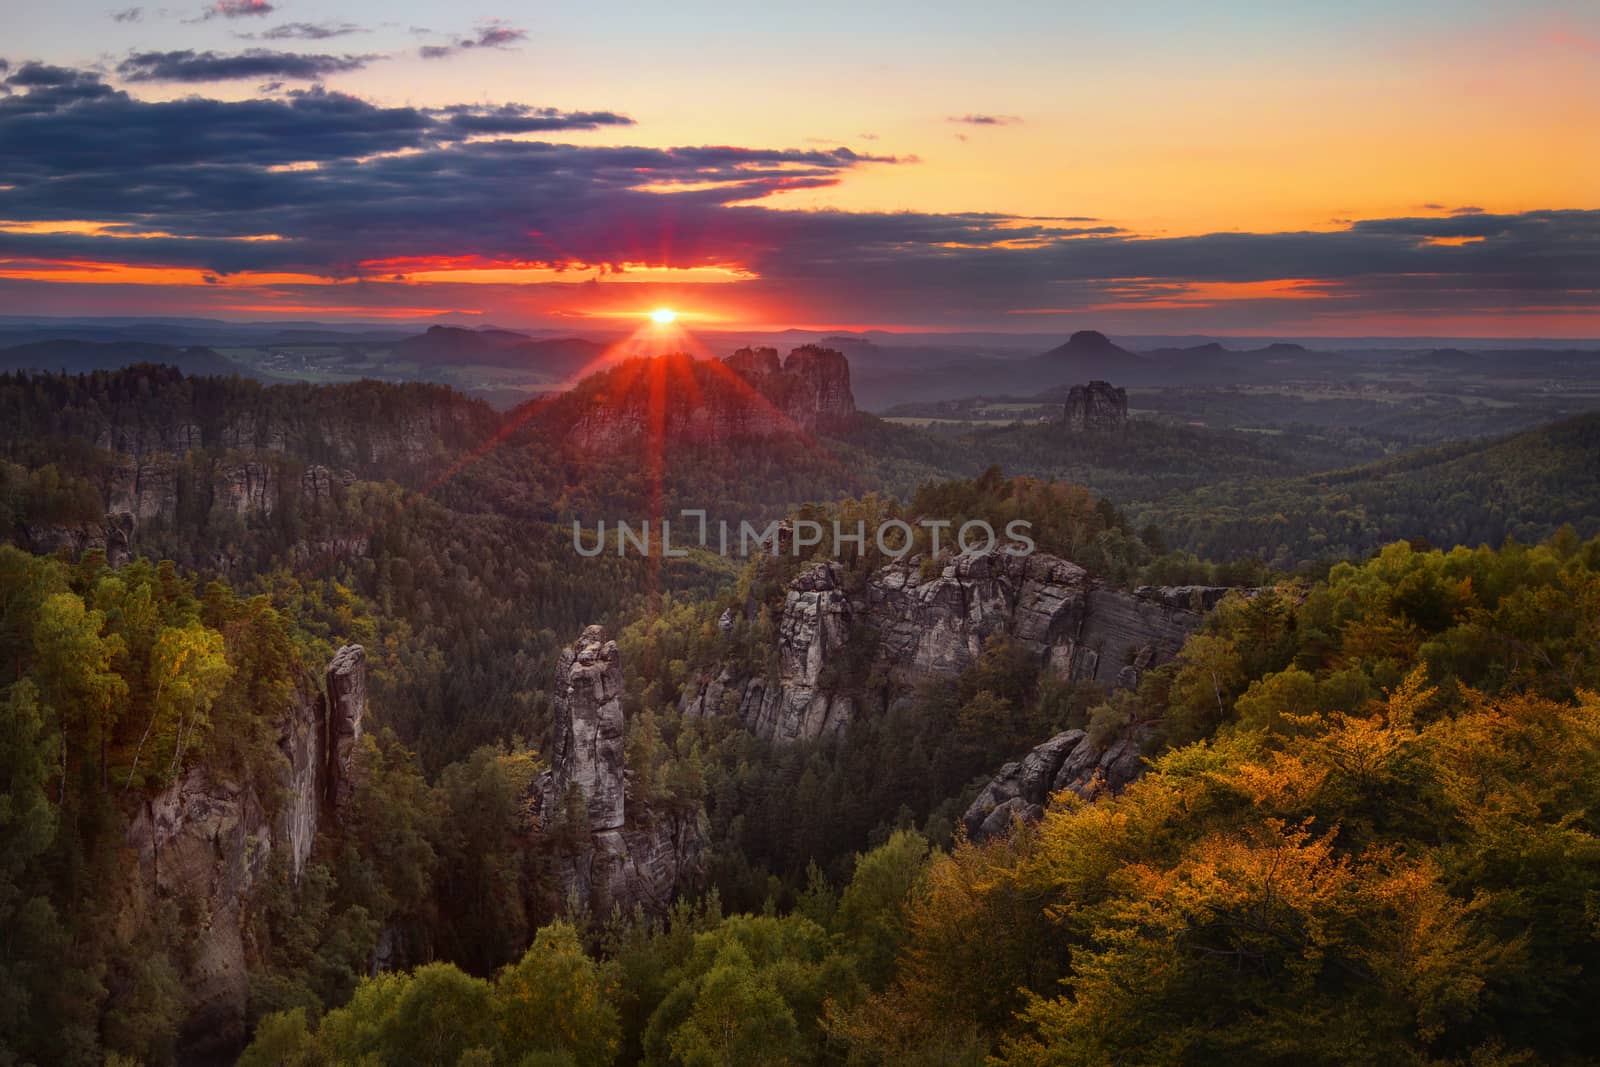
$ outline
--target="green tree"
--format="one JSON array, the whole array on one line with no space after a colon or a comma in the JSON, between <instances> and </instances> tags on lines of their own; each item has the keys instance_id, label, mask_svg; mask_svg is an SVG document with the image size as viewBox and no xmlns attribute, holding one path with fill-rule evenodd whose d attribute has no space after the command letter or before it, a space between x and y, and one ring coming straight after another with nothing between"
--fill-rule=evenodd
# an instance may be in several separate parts
<instances>
[{"instance_id":1,"label":"green tree","mask_svg":"<svg viewBox=\"0 0 1600 1067\"><path fill-rule=\"evenodd\" d=\"M9 686L0 705L0 840L6 843L0 850L0 930L6 931L0 947L0 1064L29 1060L29 1023L46 1016L39 1008L52 985L66 936L48 896L43 860L55 839L59 819L45 792L51 772L52 749L32 682L24 679Z\"/></svg>"},{"instance_id":2,"label":"green tree","mask_svg":"<svg viewBox=\"0 0 1600 1067\"><path fill-rule=\"evenodd\" d=\"M203 745L210 722L208 713L234 673L226 658L223 635L194 621L182 627L163 627L150 647L147 676L151 690L149 715L133 751L125 787L163 783L173 779L187 755ZM139 764L148 742L154 759L166 764L166 771L148 771L140 777Z\"/></svg>"},{"instance_id":3,"label":"green tree","mask_svg":"<svg viewBox=\"0 0 1600 1067\"><path fill-rule=\"evenodd\" d=\"M622 1039L618 1012L611 1000L612 992L599 967L583 951L573 926L559 921L541 928L522 960L502 970L494 982L494 1005L499 1028L499 1047L506 1063L517 1063L530 1054L565 1057L576 1067L605 1067L615 1060Z\"/></svg>"},{"instance_id":4,"label":"green tree","mask_svg":"<svg viewBox=\"0 0 1600 1067\"><path fill-rule=\"evenodd\" d=\"M834 926L851 954L857 958L861 975L871 986L882 987L892 977L894 962L904 942L907 930L904 909L908 896L921 880L930 850L926 839L913 831L899 829L880 847L857 857L854 875L840 898Z\"/></svg>"},{"instance_id":5,"label":"green tree","mask_svg":"<svg viewBox=\"0 0 1600 1067\"><path fill-rule=\"evenodd\" d=\"M128 693L127 682L111 668L123 646L119 637L104 634L105 616L101 612L88 610L79 596L71 593L53 593L43 600L34 625L34 673L44 705L54 713L55 730L59 731L60 799L66 798L70 752L98 759L101 781L105 780L107 749L119 706Z\"/></svg>"},{"instance_id":6,"label":"green tree","mask_svg":"<svg viewBox=\"0 0 1600 1067\"><path fill-rule=\"evenodd\" d=\"M388 973L363 981L349 1004L325 1015L316 1037L329 1059L336 1063L413 1064L422 1067L454 1067L470 1050L491 1048L495 1041L493 1001L490 985L446 963L432 963L409 973Z\"/></svg>"}]
</instances>

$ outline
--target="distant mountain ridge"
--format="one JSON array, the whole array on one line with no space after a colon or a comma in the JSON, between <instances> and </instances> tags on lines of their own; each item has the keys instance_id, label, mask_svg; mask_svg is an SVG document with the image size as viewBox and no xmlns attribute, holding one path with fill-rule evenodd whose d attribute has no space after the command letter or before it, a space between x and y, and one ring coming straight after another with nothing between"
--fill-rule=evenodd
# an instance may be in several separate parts
<instances>
[{"instance_id":1,"label":"distant mountain ridge","mask_svg":"<svg viewBox=\"0 0 1600 1067\"><path fill-rule=\"evenodd\" d=\"M116 370L142 363L172 367L190 376L199 376L260 378L255 372L231 361L210 348L199 346L184 347L146 342L98 342L66 339L34 342L0 349L0 371L40 371L71 374Z\"/></svg>"},{"instance_id":2,"label":"distant mountain ridge","mask_svg":"<svg viewBox=\"0 0 1600 1067\"><path fill-rule=\"evenodd\" d=\"M413 360L422 365L476 365L511 368L540 372L552 382L571 378L599 360L608 346L598 342L575 337L535 339L525 334L494 328L472 329L434 324L421 334L406 338L393 346L394 355L403 360Z\"/></svg>"}]
</instances>

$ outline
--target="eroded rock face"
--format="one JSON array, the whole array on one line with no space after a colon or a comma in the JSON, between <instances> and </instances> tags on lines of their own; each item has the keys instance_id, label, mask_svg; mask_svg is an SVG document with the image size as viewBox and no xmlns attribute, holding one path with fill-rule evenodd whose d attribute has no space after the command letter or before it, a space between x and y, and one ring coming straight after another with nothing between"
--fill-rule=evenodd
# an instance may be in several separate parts
<instances>
[{"instance_id":1,"label":"eroded rock face","mask_svg":"<svg viewBox=\"0 0 1600 1067\"><path fill-rule=\"evenodd\" d=\"M274 840L286 845L291 879L298 882L310 855L325 805L326 775L326 697L316 689L313 679L303 679L296 697L280 723L279 747L287 763L283 776L284 794Z\"/></svg>"},{"instance_id":2,"label":"eroded rock face","mask_svg":"<svg viewBox=\"0 0 1600 1067\"><path fill-rule=\"evenodd\" d=\"M735 372L792 421L809 429L853 414L856 409L850 385L849 359L838 351L815 345L806 345L794 349L781 362L776 348L769 347L741 348L723 360L724 366Z\"/></svg>"},{"instance_id":3,"label":"eroded rock face","mask_svg":"<svg viewBox=\"0 0 1600 1067\"><path fill-rule=\"evenodd\" d=\"M220 777L202 763L186 768L172 784L141 806L131 817L126 840L137 858L140 877L129 889L130 921L139 922L155 901L164 898L181 900L207 919L196 928L191 965L183 978L188 1002L181 1044L185 1058L223 1059L243 1045L248 991L246 931L253 894L275 853L284 854L291 877L298 881L327 812L325 798L342 793L352 770L352 751L338 739L358 735L366 701L365 652L359 645L340 648L327 672L327 693L311 677L304 680L279 720L279 747L283 757L277 783L240 782ZM280 797L277 813L268 812L262 798L270 793Z\"/></svg>"},{"instance_id":4,"label":"eroded rock face","mask_svg":"<svg viewBox=\"0 0 1600 1067\"><path fill-rule=\"evenodd\" d=\"M1118 433L1125 428L1129 416L1126 389L1111 386L1108 382L1096 380L1084 385L1072 386L1065 407L1065 424L1071 432Z\"/></svg>"},{"instance_id":5,"label":"eroded rock face","mask_svg":"<svg viewBox=\"0 0 1600 1067\"><path fill-rule=\"evenodd\" d=\"M1179 594L1151 587L1131 593L1094 578L1074 563L1051 555L1014 556L997 552L948 556L926 577L921 557L892 562L876 571L859 594L846 595L838 563L815 563L801 572L787 590L777 627L777 671L771 676L745 676L732 663L717 665L685 688L679 707L687 715L735 714L757 735L782 741L809 740L839 731L859 712L884 709L928 683L950 681L976 662L988 640L1003 633L1066 679L1129 687L1136 686L1143 672L1172 658L1203 617L1201 612L1178 604L1214 604L1219 592ZM881 680L881 686L867 691L867 677Z\"/></svg>"},{"instance_id":6,"label":"eroded rock face","mask_svg":"<svg viewBox=\"0 0 1600 1067\"><path fill-rule=\"evenodd\" d=\"M723 360L725 365L749 381L754 382L761 379L778 375L782 372L782 363L777 349L770 347L746 347L737 350Z\"/></svg>"},{"instance_id":7,"label":"eroded rock face","mask_svg":"<svg viewBox=\"0 0 1600 1067\"><path fill-rule=\"evenodd\" d=\"M623 825L625 804L624 737L625 726L621 704L622 674L617 647L601 627L591 626L559 657L554 705L555 734L552 749L551 789L560 791L551 798L558 803L569 785L577 788L583 795L590 832L617 829Z\"/></svg>"},{"instance_id":8,"label":"eroded rock face","mask_svg":"<svg viewBox=\"0 0 1600 1067\"><path fill-rule=\"evenodd\" d=\"M214 473L215 502L236 514L243 515L254 513L270 514L277 509L279 499L276 472L269 464L256 461L220 464Z\"/></svg>"},{"instance_id":9,"label":"eroded rock face","mask_svg":"<svg viewBox=\"0 0 1600 1067\"><path fill-rule=\"evenodd\" d=\"M810 428L850 416L856 409L851 389L848 358L838 351L815 345L805 345L793 350L784 361L778 396L786 414Z\"/></svg>"},{"instance_id":10,"label":"eroded rock face","mask_svg":"<svg viewBox=\"0 0 1600 1067\"><path fill-rule=\"evenodd\" d=\"M586 903L594 915L608 915L614 907L627 911L638 905L658 914L669 906L677 890L697 880L706 843L703 812L656 812L628 804L621 661L617 646L600 626L590 626L558 659L550 767L532 785L532 806L546 841L554 848L553 867L561 895ZM569 801L579 803L580 827L563 826L570 814ZM561 835L574 833L579 839L559 845Z\"/></svg>"},{"instance_id":11,"label":"eroded rock face","mask_svg":"<svg viewBox=\"0 0 1600 1067\"><path fill-rule=\"evenodd\" d=\"M354 756L361 734L367 703L367 670L365 649L358 644L340 648L328 666L325 683L327 706L325 787L323 793L330 808L336 811L347 804L353 791L352 773Z\"/></svg>"},{"instance_id":12,"label":"eroded rock face","mask_svg":"<svg viewBox=\"0 0 1600 1067\"><path fill-rule=\"evenodd\" d=\"M698 879L707 842L702 812L667 814L624 827L596 832L583 847L556 857L555 874L563 896L583 902L595 916L607 916L614 910L629 912L637 905L653 915L665 912L680 891Z\"/></svg>"},{"instance_id":13,"label":"eroded rock face","mask_svg":"<svg viewBox=\"0 0 1600 1067\"><path fill-rule=\"evenodd\" d=\"M24 531L28 545L38 551L105 549L114 566L129 557L128 547L148 525L201 515L214 508L255 523L293 505L326 521L338 517L330 503L357 478L394 481L419 486L497 429L499 418L485 405L434 387L404 386L372 392L364 388L279 386L256 395L196 377L179 411L151 411L115 382L103 401L66 414L63 431L113 455L92 474L103 512L82 522L106 527L104 532L45 529ZM368 545L359 530L333 530L315 543L289 549L315 555L363 553ZM180 373L161 368L139 373L180 380ZM228 571L232 561L216 558L217 570Z\"/></svg>"},{"instance_id":14,"label":"eroded rock face","mask_svg":"<svg viewBox=\"0 0 1600 1067\"><path fill-rule=\"evenodd\" d=\"M841 352L814 346L802 346L780 362L776 348L743 348L716 364L679 353L632 361L597 375L575 391L581 406L563 435L569 446L589 452L628 448L657 433L667 440L706 442L767 438L825 429L855 413L848 360Z\"/></svg>"},{"instance_id":15,"label":"eroded rock face","mask_svg":"<svg viewBox=\"0 0 1600 1067\"><path fill-rule=\"evenodd\" d=\"M1038 746L1020 760L1004 764L965 812L962 820L970 839L979 840L1008 831L1014 820L1038 821L1051 795L1067 789L1087 799L1103 791L1119 792L1142 771L1141 755L1147 736L1143 731L1132 731L1101 747L1080 730L1069 730L1058 734Z\"/></svg>"},{"instance_id":16,"label":"eroded rock face","mask_svg":"<svg viewBox=\"0 0 1600 1067\"><path fill-rule=\"evenodd\" d=\"M846 643L851 640L853 609L842 589L842 569L838 563L819 563L798 575L787 592L779 633L779 684L769 687L763 684L750 695L750 706L740 711L749 728L761 736L786 741L823 736L840 730L854 715L855 696L830 686L827 672L844 656Z\"/></svg>"}]
</instances>

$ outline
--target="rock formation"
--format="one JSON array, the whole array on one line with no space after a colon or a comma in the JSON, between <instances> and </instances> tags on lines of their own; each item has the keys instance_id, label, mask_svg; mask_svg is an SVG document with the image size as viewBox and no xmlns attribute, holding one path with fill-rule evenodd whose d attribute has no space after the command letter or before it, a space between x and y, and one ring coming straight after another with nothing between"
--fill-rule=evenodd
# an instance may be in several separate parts
<instances>
[{"instance_id":1,"label":"rock formation","mask_svg":"<svg viewBox=\"0 0 1600 1067\"><path fill-rule=\"evenodd\" d=\"M796 349L781 361L775 348L742 348L719 363L677 354L628 361L585 380L549 412L563 438L578 449L592 452L626 448L657 432L666 439L717 442L738 439L758 439L826 430L855 413L848 360L838 351L808 345Z\"/></svg>"},{"instance_id":2,"label":"rock formation","mask_svg":"<svg viewBox=\"0 0 1600 1067\"><path fill-rule=\"evenodd\" d=\"M840 564L822 561L808 566L789 585L777 622L777 667L771 676L746 674L734 663L719 664L685 686L679 709L688 715L734 714L757 735L782 741L808 740L840 731L860 712L884 709L925 683L951 680L976 661L988 639L1004 633L1065 679L1129 687L1136 685L1142 672L1173 657L1221 591L1183 592L1148 587L1131 593L1092 577L1078 565L1051 555L1014 556L999 552L945 556L938 568L925 578L920 555L889 563L872 574L860 594L846 595Z\"/></svg>"},{"instance_id":3,"label":"rock formation","mask_svg":"<svg viewBox=\"0 0 1600 1067\"><path fill-rule=\"evenodd\" d=\"M849 360L839 351L814 345L805 345L793 350L784 361L781 372L764 378L757 387L792 420L809 430L851 415L856 409L850 385Z\"/></svg>"},{"instance_id":4,"label":"rock formation","mask_svg":"<svg viewBox=\"0 0 1600 1067\"><path fill-rule=\"evenodd\" d=\"M562 898L576 898L602 917L615 908L628 912L636 905L658 914L669 906L677 889L696 881L706 843L702 812L653 812L628 803L627 772L624 762L625 724L621 701L623 678L618 648L601 627L591 625L561 656L557 664L551 767L534 781L531 802L547 843L552 847L556 878ZM581 826L563 825L575 815Z\"/></svg>"},{"instance_id":5,"label":"rock formation","mask_svg":"<svg viewBox=\"0 0 1600 1067\"><path fill-rule=\"evenodd\" d=\"M365 650L354 644L338 650L321 685L307 676L279 720L279 748L283 755L277 783L242 782L220 777L202 763L189 767L171 785L147 801L131 818L126 840L138 859L141 877L130 888L130 908L135 916L146 913L158 898L176 898L207 919L199 928L191 964L184 978L188 1004L183 1040L185 1054L201 1059L235 1053L244 1040L248 983L245 934L251 897L275 853L283 853L291 877L298 880L311 853L314 837L327 815L330 799L348 796L355 741L360 735L366 708ZM279 794L275 817L264 806L266 792Z\"/></svg>"},{"instance_id":6,"label":"rock formation","mask_svg":"<svg viewBox=\"0 0 1600 1067\"><path fill-rule=\"evenodd\" d=\"M1084 385L1076 385L1071 388L1065 406L1065 426L1074 433L1103 433L1120 432L1126 427L1128 412L1126 389L1111 386L1108 382L1096 380Z\"/></svg>"},{"instance_id":7,"label":"rock formation","mask_svg":"<svg viewBox=\"0 0 1600 1067\"><path fill-rule=\"evenodd\" d=\"M356 746L360 739L367 700L367 674L365 649L358 644L341 647L327 668L325 685L326 703L326 735L323 797L329 809L335 811L347 804L353 791L352 772Z\"/></svg>"},{"instance_id":8,"label":"rock formation","mask_svg":"<svg viewBox=\"0 0 1600 1067\"><path fill-rule=\"evenodd\" d=\"M568 788L577 788L584 799L587 823L591 831L613 830L623 826L625 805L624 720L621 704L622 674L617 647L601 627L591 626L558 658L554 699L554 735L551 750L552 767L546 789L553 802L559 804Z\"/></svg>"},{"instance_id":9,"label":"rock formation","mask_svg":"<svg viewBox=\"0 0 1600 1067\"><path fill-rule=\"evenodd\" d=\"M127 560L145 526L179 519L180 501L187 520L216 509L256 522L292 506L302 514L325 518L338 511L328 505L357 479L392 480L409 487L420 486L496 430L500 419L488 406L440 387L412 384L373 389L366 385L316 387L285 385L263 388L209 378L188 379L169 367L143 367L106 374L88 386L94 399L66 406L51 431L109 453L85 475L99 495L99 513L48 522L32 517L19 538L34 552L105 550L113 566ZM351 543L357 532L323 538L325 544ZM62 384L55 378L38 379L46 393ZM9 426L0 430L0 439L18 443ZM159 402L149 400L150 389L162 396ZM220 558L217 569L226 570L230 561Z\"/></svg>"},{"instance_id":10,"label":"rock formation","mask_svg":"<svg viewBox=\"0 0 1600 1067\"><path fill-rule=\"evenodd\" d=\"M1058 734L1033 749L1019 761L1006 763L984 788L962 816L969 838L979 840L1007 831L1014 819L1038 821L1049 798L1064 788L1087 798L1102 790L1119 791L1139 774L1145 735L1139 732L1126 733L1103 747L1094 743L1083 730L1069 730Z\"/></svg>"}]
</instances>

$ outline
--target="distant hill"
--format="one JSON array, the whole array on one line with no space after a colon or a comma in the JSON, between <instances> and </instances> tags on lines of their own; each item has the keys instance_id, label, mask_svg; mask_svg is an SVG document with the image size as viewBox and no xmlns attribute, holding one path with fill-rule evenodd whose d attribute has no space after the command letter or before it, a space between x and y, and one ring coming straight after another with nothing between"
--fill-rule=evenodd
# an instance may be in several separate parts
<instances>
[{"instance_id":1,"label":"distant hill","mask_svg":"<svg viewBox=\"0 0 1600 1067\"><path fill-rule=\"evenodd\" d=\"M1566 377L1586 377L1600 372L1600 350L1564 349L1520 349L1466 350L1458 348L1439 348L1405 357L1401 362L1405 365L1469 376L1521 378Z\"/></svg>"},{"instance_id":2,"label":"distant hill","mask_svg":"<svg viewBox=\"0 0 1600 1067\"><path fill-rule=\"evenodd\" d=\"M550 381L559 381L580 373L601 358L607 346L599 342L573 337L536 340L524 334L500 329L475 330L435 324L422 334L403 339L393 346L394 359L414 361L423 366L487 366L513 368L541 374Z\"/></svg>"},{"instance_id":3,"label":"distant hill","mask_svg":"<svg viewBox=\"0 0 1600 1067\"><path fill-rule=\"evenodd\" d=\"M41 371L72 374L116 370L140 364L171 366L189 376L231 376L258 377L255 373L227 359L212 349L205 347L184 347L142 342L96 342L76 340L51 340L24 344L0 350L0 371Z\"/></svg>"},{"instance_id":4,"label":"distant hill","mask_svg":"<svg viewBox=\"0 0 1600 1067\"><path fill-rule=\"evenodd\" d=\"M1509 536L1528 543L1545 537L1569 522L1586 538L1600 533L1600 412L1574 417L1505 438L1473 441L1415 451L1394 458L1334 472L1293 478L1226 483L1197 490L1175 501L1146 509L1140 520L1157 522L1171 544L1217 560L1255 554L1283 567L1309 560L1360 557L1393 540L1422 538L1437 546L1500 544Z\"/></svg>"},{"instance_id":5,"label":"distant hill","mask_svg":"<svg viewBox=\"0 0 1600 1067\"><path fill-rule=\"evenodd\" d=\"M1244 376L1247 366L1258 361L1247 355L1227 349L1217 341L1183 348L1163 348L1142 353L1149 364L1151 376L1163 383L1232 380Z\"/></svg>"},{"instance_id":6,"label":"distant hill","mask_svg":"<svg viewBox=\"0 0 1600 1067\"><path fill-rule=\"evenodd\" d=\"M1044 368L1055 378L1063 374L1075 380L1105 379L1113 382L1142 376L1148 365L1148 360L1117 345L1102 333L1092 330L1083 330L1072 334L1068 341L1036 357L1032 362Z\"/></svg>"}]
</instances>

